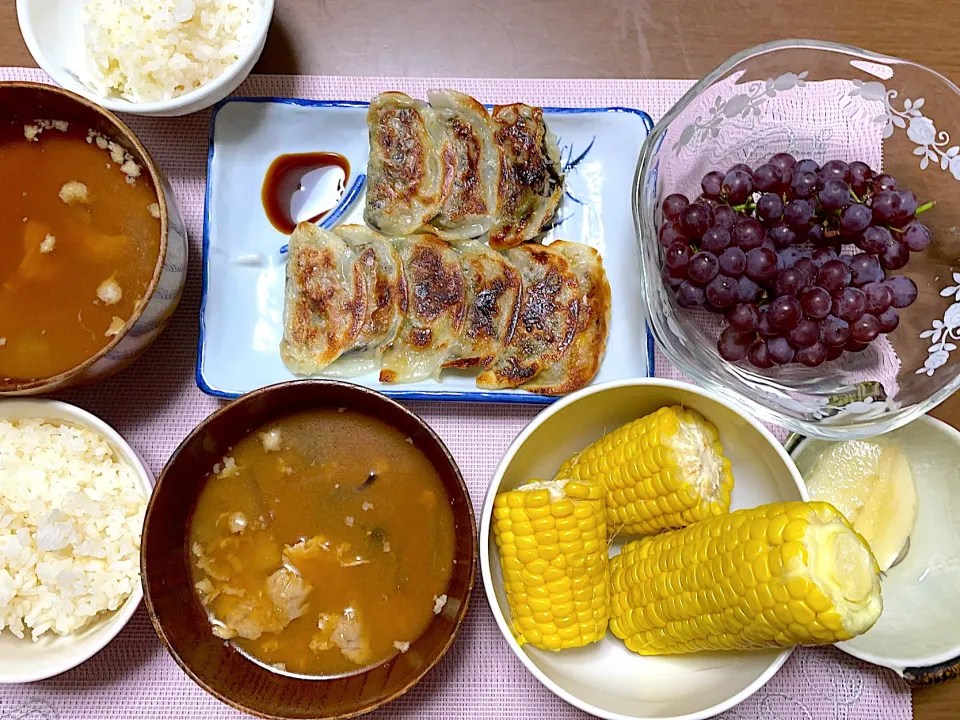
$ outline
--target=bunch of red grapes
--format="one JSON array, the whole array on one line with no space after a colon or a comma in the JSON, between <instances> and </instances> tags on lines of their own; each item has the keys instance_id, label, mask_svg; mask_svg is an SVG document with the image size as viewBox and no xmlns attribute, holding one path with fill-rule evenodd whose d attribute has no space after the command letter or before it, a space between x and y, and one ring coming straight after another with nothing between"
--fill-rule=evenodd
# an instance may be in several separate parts
<instances>
[{"instance_id":1,"label":"bunch of red grapes","mask_svg":"<svg viewBox=\"0 0 960 720\"><path fill-rule=\"evenodd\" d=\"M915 217L934 205L920 205L913 191L902 189L891 175L875 175L866 163L831 160L822 165L781 152L755 169L739 163L725 172L711 171L701 179L702 195L692 203L682 194L668 195L661 206L666 220L659 231L659 241L666 251L662 276L683 308L702 307L725 314L727 324L718 341L719 354L728 361L747 360L759 369L796 362L813 368L848 351L860 352L880 334L892 332L899 324L898 310L908 306L917 298L917 286L908 277L890 274L906 266L910 253L924 250L932 241L931 231ZM842 245L856 246L857 254L841 254Z\"/></svg>"}]
</instances>

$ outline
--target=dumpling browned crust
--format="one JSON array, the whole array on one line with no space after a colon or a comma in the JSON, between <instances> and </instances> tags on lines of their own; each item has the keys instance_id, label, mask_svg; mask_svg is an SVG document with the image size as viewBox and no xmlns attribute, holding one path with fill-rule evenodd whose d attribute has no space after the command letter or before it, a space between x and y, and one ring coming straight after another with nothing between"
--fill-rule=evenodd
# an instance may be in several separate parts
<instances>
[{"instance_id":1,"label":"dumpling browned crust","mask_svg":"<svg viewBox=\"0 0 960 720\"><path fill-rule=\"evenodd\" d=\"M466 311L465 285L458 252L447 242L432 234L425 233L395 240L395 244L402 258L407 288L408 301L406 319L395 342L384 354L380 381L386 383L400 383L415 382L431 377L437 377L444 363L457 357Z\"/></svg>"},{"instance_id":2,"label":"dumpling browned crust","mask_svg":"<svg viewBox=\"0 0 960 720\"><path fill-rule=\"evenodd\" d=\"M548 246L526 244L507 252L507 257L522 274L523 290L517 324L512 338L504 353L491 369L478 375L477 385L483 388L519 387L539 394L556 395L569 393L588 384L596 374L605 351L610 321L611 293L598 252L584 244L557 241Z\"/></svg>"},{"instance_id":3,"label":"dumpling browned crust","mask_svg":"<svg viewBox=\"0 0 960 720\"><path fill-rule=\"evenodd\" d=\"M286 273L284 317L284 333L280 349L282 360L292 372L302 375L314 374L324 369L354 344L362 329L366 313L363 278L354 265L355 255L341 238L310 223L300 223L290 237Z\"/></svg>"},{"instance_id":4,"label":"dumpling browned crust","mask_svg":"<svg viewBox=\"0 0 960 720\"><path fill-rule=\"evenodd\" d=\"M519 311L519 300L522 287L520 273L502 255L475 239L458 242L455 247L459 250L466 294L466 318L460 344L459 358L446 363L445 367L467 368L479 365L483 368L490 368L503 352L513 335Z\"/></svg>"},{"instance_id":5,"label":"dumpling browned crust","mask_svg":"<svg viewBox=\"0 0 960 720\"><path fill-rule=\"evenodd\" d=\"M367 171L367 190L364 220L374 228L389 236L404 236L418 231L440 212L442 172L439 149L444 138L431 107L422 101L413 99L402 93L391 92L378 95L371 102L367 117L369 131L370 153Z\"/></svg>"},{"instance_id":6,"label":"dumpling browned crust","mask_svg":"<svg viewBox=\"0 0 960 720\"><path fill-rule=\"evenodd\" d=\"M488 111L472 97L452 90L436 90L429 93L429 101L436 114L437 122L444 132L444 140L441 146L441 160L443 168L442 201L439 213L431 222L439 236L449 240L480 237L490 229L496 210L496 192L499 162L499 155L493 137L493 130Z\"/></svg>"},{"instance_id":7,"label":"dumpling browned crust","mask_svg":"<svg viewBox=\"0 0 960 720\"><path fill-rule=\"evenodd\" d=\"M605 352L610 323L611 303L611 291L598 251L584 244L557 240L548 247L564 255L569 264L569 270L577 281L580 293L577 311L577 324L573 339L562 356L521 387L532 392L548 395L563 395L584 387L591 381L598 371Z\"/></svg>"},{"instance_id":8,"label":"dumpling browned crust","mask_svg":"<svg viewBox=\"0 0 960 720\"><path fill-rule=\"evenodd\" d=\"M541 233L553 217L563 195L564 181L556 139L544 123L542 109L520 104L495 107L492 116L494 139L500 154L497 194L497 218L490 231L489 244L496 249L510 248L532 239Z\"/></svg>"}]
</instances>

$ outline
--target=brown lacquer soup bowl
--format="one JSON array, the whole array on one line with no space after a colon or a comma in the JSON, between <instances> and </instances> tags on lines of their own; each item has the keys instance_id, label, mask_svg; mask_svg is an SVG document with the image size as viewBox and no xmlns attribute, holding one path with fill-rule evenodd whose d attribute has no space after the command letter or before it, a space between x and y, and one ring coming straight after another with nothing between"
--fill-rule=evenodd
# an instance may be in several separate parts
<instances>
[{"instance_id":1,"label":"brown lacquer soup bowl","mask_svg":"<svg viewBox=\"0 0 960 720\"><path fill-rule=\"evenodd\" d=\"M262 717L290 719L351 717L373 710L407 692L438 663L452 643L468 609L477 563L476 523L468 491L456 463L438 436L415 414L379 393L346 382L306 380L270 386L247 394L207 418L180 444L161 474L147 510L142 543L142 572L145 602L157 634L178 664L198 685L222 701L242 711ZM305 411L327 412L331 410L356 412L397 429L435 468L453 516L453 562L444 605L427 622L426 630L402 651L373 666L337 675L309 675L283 671L252 659L231 640L221 639L212 632L211 621L196 589L192 566L191 527L211 469L236 450L242 439L263 426ZM314 590L321 599L326 590L321 585Z\"/></svg>"}]
</instances>

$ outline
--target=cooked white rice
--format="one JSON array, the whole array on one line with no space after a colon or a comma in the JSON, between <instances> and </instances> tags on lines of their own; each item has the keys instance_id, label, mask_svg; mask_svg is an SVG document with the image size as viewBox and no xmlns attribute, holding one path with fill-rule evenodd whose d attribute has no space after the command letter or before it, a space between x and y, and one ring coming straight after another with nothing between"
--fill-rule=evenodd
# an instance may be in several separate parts
<instances>
[{"instance_id":1,"label":"cooked white rice","mask_svg":"<svg viewBox=\"0 0 960 720\"><path fill-rule=\"evenodd\" d=\"M103 94L115 92L129 101L144 102L167 100L198 88L215 78L236 61L251 39L259 7L257 0L85 0L84 36L90 84Z\"/></svg>"},{"instance_id":2,"label":"cooked white rice","mask_svg":"<svg viewBox=\"0 0 960 720\"><path fill-rule=\"evenodd\" d=\"M88 429L29 420L12 423L0 419L0 630L8 628L21 639L28 629L34 640L48 630L64 636L78 630L100 613L118 609L139 582L139 546L147 500L134 470L117 456L104 438Z\"/></svg>"}]
</instances>

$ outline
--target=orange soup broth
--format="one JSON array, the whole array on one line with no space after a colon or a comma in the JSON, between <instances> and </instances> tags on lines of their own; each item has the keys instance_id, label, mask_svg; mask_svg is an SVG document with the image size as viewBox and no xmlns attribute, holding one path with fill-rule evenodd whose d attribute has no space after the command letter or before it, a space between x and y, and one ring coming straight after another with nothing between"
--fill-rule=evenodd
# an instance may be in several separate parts
<instances>
[{"instance_id":1,"label":"orange soup broth","mask_svg":"<svg viewBox=\"0 0 960 720\"><path fill-rule=\"evenodd\" d=\"M191 519L191 546L198 542L217 560L210 548L232 533L224 525L225 517L240 511L249 523L230 550L236 559L230 584L250 595L261 591L267 576L289 563L312 588L302 614L279 632L266 632L257 639L233 638L233 642L254 658L294 673L329 676L353 672L379 663L399 653L394 643L414 643L435 617L435 599L445 593L452 573L455 548L454 516L439 476L424 454L396 429L359 412L330 410L307 411L286 417L250 434L229 451L236 468L209 475ZM352 608L368 648L367 657L356 663L335 647L318 650L309 648L322 615L338 618ZM291 560L282 548L316 537L326 545L314 557ZM206 606L211 618L221 619L233 598L220 598ZM261 432L280 430L280 449L266 451ZM205 578L191 553L194 581Z\"/></svg>"},{"instance_id":2,"label":"orange soup broth","mask_svg":"<svg viewBox=\"0 0 960 720\"><path fill-rule=\"evenodd\" d=\"M33 141L26 140L22 123L0 123L0 338L0 378L23 380L49 377L71 369L97 353L114 338L107 332L116 317L127 322L150 285L159 255L161 224L148 209L158 198L144 168L132 184L107 151L86 140L87 129L71 123L66 133L47 128ZM83 183L88 191L88 202L65 203L58 195L67 182ZM96 296L99 285L112 277L120 285L122 299L108 306ZM53 250L42 252L40 246L49 235L54 238Z\"/></svg>"}]
</instances>

